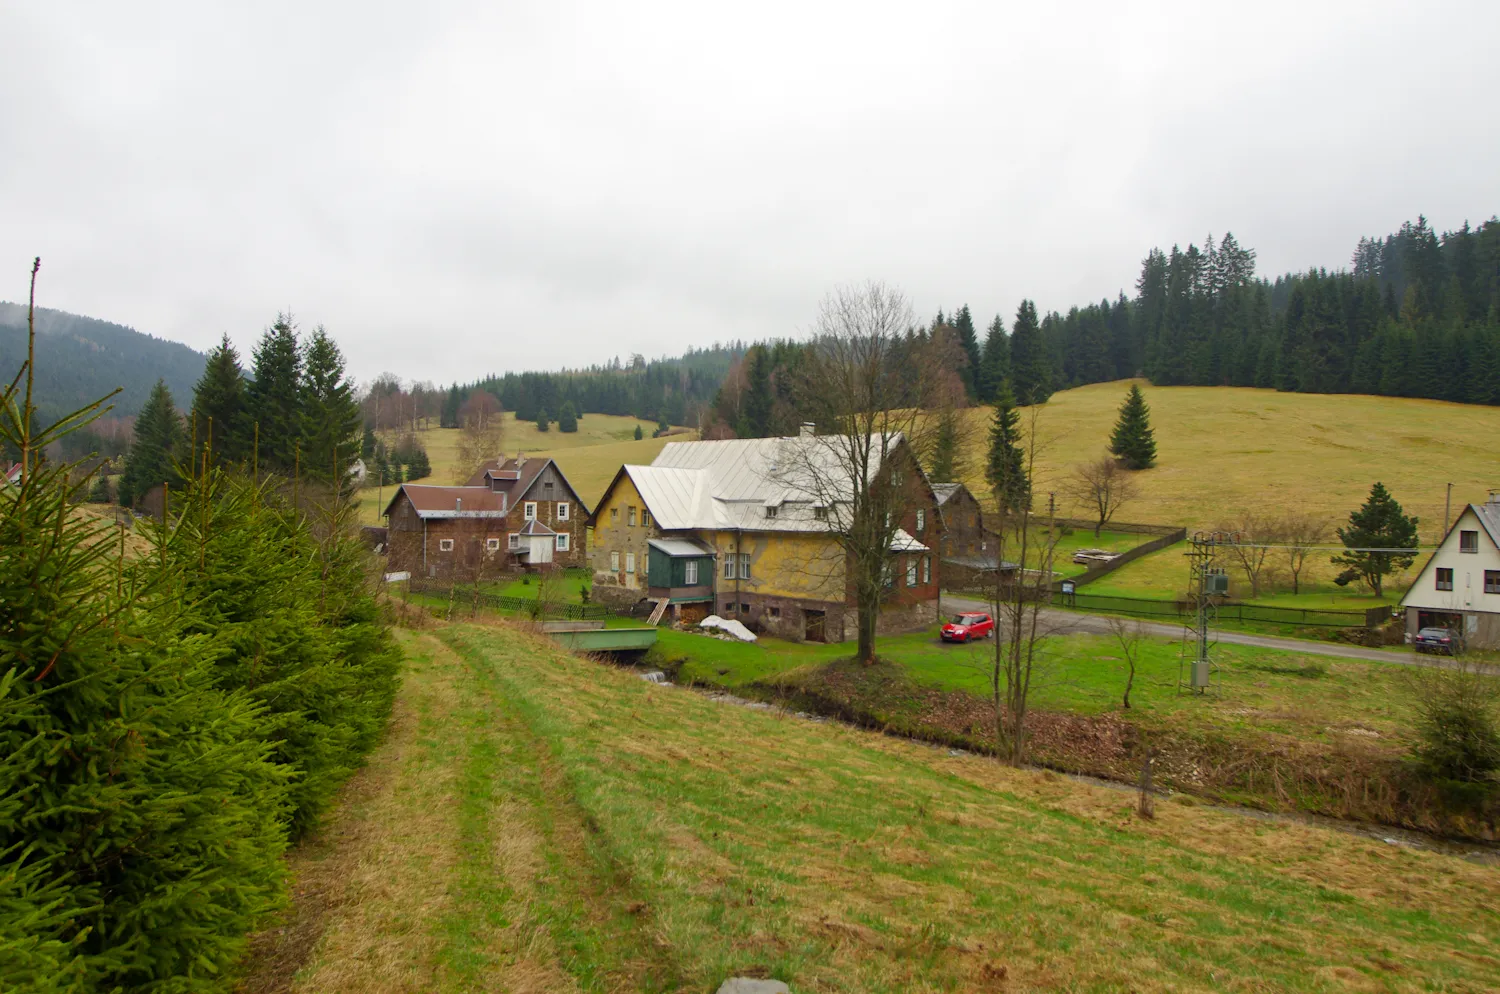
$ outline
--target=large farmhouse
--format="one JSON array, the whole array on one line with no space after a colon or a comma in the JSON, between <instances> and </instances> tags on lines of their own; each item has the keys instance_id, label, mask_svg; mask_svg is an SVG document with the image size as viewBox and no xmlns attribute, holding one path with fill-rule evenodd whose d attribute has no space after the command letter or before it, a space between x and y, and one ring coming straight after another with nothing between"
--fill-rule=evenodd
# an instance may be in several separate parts
<instances>
[{"instance_id":1,"label":"large farmhouse","mask_svg":"<svg viewBox=\"0 0 1500 994\"><path fill-rule=\"evenodd\" d=\"M589 511L553 460L521 456L480 466L466 486L401 485L384 510L388 523L388 569L427 577L454 576L467 580L515 569L582 566L586 563L585 530Z\"/></svg>"},{"instance_id":2,"label":"large farmhouse","mask_svg":"<svg viewBox=\"0 0 1500 994\"><path fill-rule=\"evenodd\" d=\"M629 607L643 600L665 601L678 619L693 621L715 612L788 638L838 642L854 636L856 612L843 549L831 533L853 494L851 476L841 465L828 438L807 429L798 437L668 443L650 466L622 466L593 514L594 598L602 602ZM940 522L935 495L904 440L893 435L884 464L870 467L869 477L902 487L904 512L894 525L886 578L888 592L878 627L881 632L914 630L933 623L938 612ZM817 484L799 483L796 468L815 471Z\"/></svg>"},{"instance_id":3,"label":"large farmhouse","mask_svg":"<svg viewBox=\"0 0 1500 994\"><path fill-rule=\"evenodd\" d=\"M1460 634L1470 648L1500 648L1500 491L1491 491L1485 504L1468 504L1400 602L1405 611L1408 634L1413 636L1422 627L1446 627Z\"/></svg>"}]
</instances>

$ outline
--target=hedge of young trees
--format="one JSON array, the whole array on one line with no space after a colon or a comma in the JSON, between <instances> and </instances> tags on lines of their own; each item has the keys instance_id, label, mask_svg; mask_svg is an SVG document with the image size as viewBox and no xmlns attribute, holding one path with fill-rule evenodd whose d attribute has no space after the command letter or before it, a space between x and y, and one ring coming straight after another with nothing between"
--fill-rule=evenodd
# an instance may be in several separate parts
<instances>
[{"instance_id":1,"label":"hedge of young trees","mask_svg":"<svg viewBox=\"0 0 1500 994\"><path fill-rule=\"evenodd\" d=\"M344 506L333 491L322 510L299 507L281 482L212 466L200 451L196 471L179 464L164 523L138 522L151 548L128 556L117 525L71 512L67 463L37 460L37 451L82 426L87 417L31 432L20 393L8 390L0 401L0 435L31 456L19 486L0 489L0 990L48 992L207 992L228 990L248 933L287 898L280 854L324 812L339 784L373 744L394 700L397 654L367 586L363 550L343 526Z\"/></svg>"}]
</instances>

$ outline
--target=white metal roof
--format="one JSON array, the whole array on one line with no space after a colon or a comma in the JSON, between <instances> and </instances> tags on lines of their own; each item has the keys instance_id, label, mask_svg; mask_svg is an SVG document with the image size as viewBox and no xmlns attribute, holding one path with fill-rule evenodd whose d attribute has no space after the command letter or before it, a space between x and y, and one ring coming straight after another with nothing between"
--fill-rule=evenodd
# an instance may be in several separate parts
<instances>
[{"instance_id":1,"label":"white metal roof","mask_svg":"<svg viewBox=\"0 0 1500 994\"><path fill-rule=\"evenodd\" d=\"M930 551L928 547L904 530L898 528L893 536L890 548L890 552L921 552Z\"/></svg>"},{"instance_id":2,"label":"white metal roof","mask_svg":"<svg viewBox=\"0 0 1500 994\"><path fill-rule=\"evenodd\" d=\"M672 557L691 557L716 556L715 552L696 540L679 538L648 539L648 545Z\"/></svg>"}]
</instances>

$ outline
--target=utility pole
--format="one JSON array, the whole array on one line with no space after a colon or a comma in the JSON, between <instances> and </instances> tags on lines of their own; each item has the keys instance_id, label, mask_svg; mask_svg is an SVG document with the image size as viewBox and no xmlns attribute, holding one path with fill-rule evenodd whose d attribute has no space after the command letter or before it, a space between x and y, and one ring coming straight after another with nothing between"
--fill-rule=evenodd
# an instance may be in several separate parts
<instances>
[{"instance_id":1,"label":"utility pole","mask_svg":"<svg viewBox=\"0 0 1500 994\"><path fill-rule=\"evenodd\" d=\"M1449 529L1451 506L1451 495L1454 484L1450 482L1446 484L1447 492L1445 501L1444 527L1443 532L1438 541L1441 543L1442 539L1447 535Z\"/></svg>"}]
</instances>

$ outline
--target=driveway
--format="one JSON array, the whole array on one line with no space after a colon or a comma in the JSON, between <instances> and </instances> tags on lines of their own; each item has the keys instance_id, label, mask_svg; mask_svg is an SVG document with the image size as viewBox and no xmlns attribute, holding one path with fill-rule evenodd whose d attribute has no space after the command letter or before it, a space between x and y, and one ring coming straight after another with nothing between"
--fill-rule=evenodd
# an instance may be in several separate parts
<instances>
[{"instance_id":1,"label":"driveway","mask_svg":"<svg viewBox=\"0 0 1500 994\"><path fill-rule=\"evenodd\" d=\"M1348 645L1252 634L1214 629L1214 639L1220 643L1242 645L1324 656L1422 666L1444 664L1407 652L1393 652ZM1042 617L1056 634L1110 634L1111 616L1087 614L1043 608ZM987 612L992 608L988 602L944 593L941 600L943 614L971 611ZM1147 633L1159 637L1181 639L1184 626L1143 620L1139 623Z\"/></svg>"}]
</instances>

